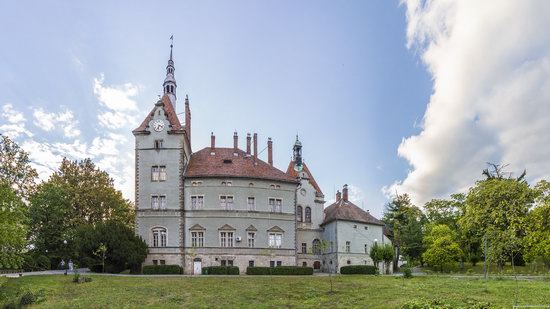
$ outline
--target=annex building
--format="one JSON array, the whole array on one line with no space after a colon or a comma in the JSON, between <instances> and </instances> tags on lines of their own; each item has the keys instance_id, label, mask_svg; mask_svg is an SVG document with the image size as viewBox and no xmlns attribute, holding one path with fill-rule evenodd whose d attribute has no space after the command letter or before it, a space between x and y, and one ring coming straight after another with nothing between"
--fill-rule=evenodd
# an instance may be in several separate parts
<instances>
[{"instance_id":1,"label":"annex building","mask_svg":"<svg viewBox=\"0 0 550 309\"><path fill-rule=\"evenodd\" d=\"M177 87L171 46L161 100L156 102L139 127L132 131L135 137L135 176L136 233L149 245L149 254L144 264L175 264L183 266L185 274L200 274L203 266L231 265L238 266L243 273L248 266L311 266L318 271L337 272L343 265L373 264L367 252L375 242L382 244L391 242L384 233L384 224L349 200L347 186L337 193L335 203L325 208L325 196L308 167L302 160L302 145L297 136L292 152L293 157L286 171L278 170L273 163L273 141L267 140L267 162L258 157L259 142L257 133L246 135L245 149L241 149L237 132L233 133L233 147L219 147L212 133L210 146L196 151L191 150L192 120L189 98L185 95L183 124L176 113Z\"/></svg>"}]
</instances>

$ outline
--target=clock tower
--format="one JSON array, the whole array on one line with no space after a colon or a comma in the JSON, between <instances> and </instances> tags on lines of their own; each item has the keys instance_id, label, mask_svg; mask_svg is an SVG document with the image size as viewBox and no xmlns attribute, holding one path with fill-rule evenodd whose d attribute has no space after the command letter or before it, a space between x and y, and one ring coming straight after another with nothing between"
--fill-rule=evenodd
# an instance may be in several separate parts
<instances>
[{"instance_id":1,"label":"clock tower","mask_svg":"<svg viewBox=\"0 0 550 309\"><path fill-rule=\"evenodd\" d=\"M184 223L183 216L183 174L191 154L190 135L190 115L188 98L185 103L185 117L186 123L182 124L179 119L176 112L176 82L174 76L175 70L171 44L166 76L163 86L164 94L155 104L140 126L133 131L135 138L135 181L136 233L149 245L149 254L144 264L172 264L183 265L183 255Z\"/></svg>"}]
</instances>

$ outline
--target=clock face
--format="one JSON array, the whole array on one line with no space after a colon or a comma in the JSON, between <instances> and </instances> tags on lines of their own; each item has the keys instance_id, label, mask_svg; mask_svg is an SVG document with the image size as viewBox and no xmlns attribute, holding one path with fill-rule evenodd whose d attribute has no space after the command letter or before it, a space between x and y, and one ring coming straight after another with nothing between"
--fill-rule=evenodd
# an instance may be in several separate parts
<instances>
[{"instance_id":1,"label":"clock face","mask_svg":"<svg viewBox=\"0 0 550 309\"><path fill-rule=\"evenodd\" d=\"M301 195L304 196L306 195L306 190L302 188L300 191Z\"/></svg>"},{"instance_id":2,"label":"clock face","mask_svg":"<svg viewBox=\"0 0 550 309\"><path fill-rule=\"evenodd\" d=\"M155 131L159 132L163 130L164 128L164 121L160 120L156 120L153 124L153 127Z\"/></svg>"}]
</instances>

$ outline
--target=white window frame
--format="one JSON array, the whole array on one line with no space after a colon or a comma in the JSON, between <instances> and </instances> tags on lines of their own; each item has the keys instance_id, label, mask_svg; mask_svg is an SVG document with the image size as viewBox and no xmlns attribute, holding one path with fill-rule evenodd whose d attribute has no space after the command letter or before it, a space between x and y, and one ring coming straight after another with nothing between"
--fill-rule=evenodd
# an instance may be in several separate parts
<instances>
[{"instance_id":1,"label":"white window frame","mask_svg":"<svg viewBox=\"0 0 550 309\"><path fill-rule=\"evenodd\" d=\"M220 207L225 210L234 210L234 208L235 200L233 195L219 195ZM231 203L228 202L229 198L231 198ZM223 202L222 200L223 197Z\"/></svg>"},{"instance_id":2,"label":"white window frame","mask_svg":"<svg viewBox=\"0 0 550 309\"><path fill-rule=\"evenodd\" d=\"M268 205L270 209L270 212L275 213L282 213L283 205L283 200L282 198L274 197L268 197ZM274 200L274 204L271 204L271 201ZM277 206L277 202L280 202L279 206L278 204Z\"/></svg>"},{"instance_id":3,"label":"white window frame","mask_svg":"<svg viewBox=\"0 0 550 309\"><path fill-rule=\"evenodd\" d=\"M159 173L158 180L160 182L165 182L167 179L167 172L166 165L159 165L158 168Z\"/></svg>"},{"instance_id":4,"label":"white window frame","mask_svg":"<svg viewBox=\"0 0 550 309\"><path fill-rule=\"evenodd\" d=\"M157 209L162 210L168 209L167 208L167 196L165 195L158 195L158 200L159 208Z\"/></svg>"},{"instance_id":5,"label":"white window frame","mask_svg":"<svg viewBox=\"0 0 550 309\"><path fill-rule=\"evenodd\" d=\"M235 232L233 231L219 231L219 235L220 247L234 247L234 242Z\"/></svg>"},{"instance_id":6,"label":"white window frame","mask_svg":"<svg viewBox=\"0 0 550 309\"><path fill-rule=\"evenodd\" d=\"M345 248L346 253L351 253L351 241L346 241Z\"/></svg>"},{"instance_id":7,"label":"white window frame","mask_svg":"<svg viewBox=\"0 0 550 309\"><path fill-rule=\"evenodd\" d=\"M155 248L162 247L167 247L168 230L167 228L159 226L151 228L151 247L157 247Z\"/></svg>"},{"instance_id":8,"label":"white window frame","mask_svg":"<svg viewBox=\"0 0 550 309\"><path fill-rule=\"evenodd\" d=\"M280 248L282 247L283 239L283 233L279 232L269 232L268 235L268 246L272 248Z\"/></svg>"},{"instance_id":9,"label":"white window frame","mask_svg":"<svg viewBox=\"0 0 550 309\"><path fill-rule=\"evenodd\" d=\"M255 211L256 209L256 201L255 197L247 197L247 210L251 211ZM254 201L252 202L254 203L250 204L250 200ZM252 208L251 206L252 204Z\"/></svg>"},{"instance_id":10,"label":"white window frame","mask_svg":"<svg viewBox=\"0 0 550 309\"><path fill-rule=\"evenodd\" d=\"M189 207L193 210L202 209L204 208L204 200L205 196L203 195L191 195L191 207ZM194 205L193 200L194 199L196 199L196 206ZM202 202L200 203L198 202L202 200Z\"/></svg>"},{"instance_id":11,"label":"white window frame","mask_svg":"<svg viewBox=\"0 0 550 309\"><path fill-rule=\"evenodd\" d=\"M256 232L247 231L247 244L249 248L254 248L255 246L255 240Z\"/></svg>"},{"instance_id":12,"label":"white window frame","mask_svg":"<svg viewBox=\"0 0 550 309\"><path fill-rule=\"evenodd\" d=\"M204 231L191 231L191 246L194 247L203 247L204 245Z\"/></svg>"},{"instance_id":13,"label":"white window frame","mask_svg":"<svg viewBox=\"0 0 550 309\"><path fill-rule=\"evenodd\" d=\"M151 167L151 181L154 182L158 182L159 180L159 166L157 165L155 165Z\"/></svg>"},{"instance_id":14,"label":"white window frame","mask_svg":"<svg viewBox=\"0 0 550 309\"><path fill-rule=\"evenodd\" d=\"M158 195L154 194L156 195L151 195L151 209L155 210L159 210L160 204L159 195Z\"/></svg>"}]
</instances>

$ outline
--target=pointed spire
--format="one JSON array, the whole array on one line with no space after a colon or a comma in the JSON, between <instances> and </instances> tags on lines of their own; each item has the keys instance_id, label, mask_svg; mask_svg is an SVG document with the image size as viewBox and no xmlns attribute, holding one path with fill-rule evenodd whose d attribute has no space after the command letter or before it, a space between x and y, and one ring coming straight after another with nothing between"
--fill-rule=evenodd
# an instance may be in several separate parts
<instances>
[{"instance_id":1,"label":"pointed spire","mask_svg":"<svg viewBox=\"0 0 550 309\"><path fill-rule=\"evenodd\" d=\"M174 76L175 68L173 58L173 34L170 38L171 42L170 47L170 55L166 69L166 77L163 84L164 95L168 95L170 99L175 111L176 109L176 90L177 86L176 81Z\"/></svg>"},{"instance_id":2,"label":"pointed spire","mask_svg":"<svg viewBox=\"0 0 550 309\"><path fill-rule=\"evenodd\" d=\"M169 61L172 61L173 56L172 58L173 41L173 34L170 38L171 42L170 47L170 56Z\"/></svg>"}]
</instances>

